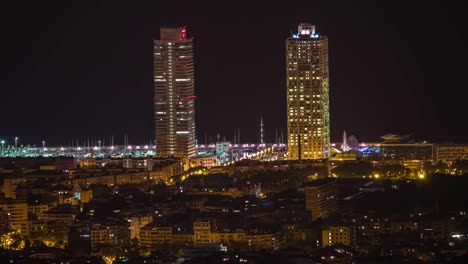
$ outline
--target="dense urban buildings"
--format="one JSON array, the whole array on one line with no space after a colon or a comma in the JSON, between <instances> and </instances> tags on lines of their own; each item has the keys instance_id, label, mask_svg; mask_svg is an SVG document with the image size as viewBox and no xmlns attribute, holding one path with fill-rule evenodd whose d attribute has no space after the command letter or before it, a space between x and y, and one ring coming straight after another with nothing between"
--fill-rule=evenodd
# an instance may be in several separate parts
<instances>
[{"instance_id":1,"label":"dense urban buildings","mask_svg":"<svg viewBox=\"0 0 468 264\"><path fill-rule=\"evenodd\" d=\"M160 40L154 40L154 104L156 143L156 153L158 157L181 157L185 168L189 168L189 158L195 155L195 139L194 78L193 47L193 40L187 37L186 27L174 28L160 27Z\"/></svg>"},{"instance_id":2,"label":"dense urban buildings","mask_svg":"<svg viewBox=\"0 0 468 264\"><path fill-rule=\"evenodd\" d=\"M329 105L329 74L328 51L328 38L317 33L314 25L302 23L298 27L298 33L293 35L286 40L286 80L287 100L288 158L292 160L311 159L321 159L329 156L330 134Z\"/></svg>"}]
</instances>

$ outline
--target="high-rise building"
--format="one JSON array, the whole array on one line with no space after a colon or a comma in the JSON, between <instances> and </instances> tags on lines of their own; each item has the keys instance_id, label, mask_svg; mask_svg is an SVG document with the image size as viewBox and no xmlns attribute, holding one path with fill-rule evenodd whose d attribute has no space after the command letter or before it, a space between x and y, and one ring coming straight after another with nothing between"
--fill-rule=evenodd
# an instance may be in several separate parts
<instances>
[{"instance_id":1,"label":"high-rise building","mask_svg":"<svg viewBox=\"0 0 468 264\"><path fill-rule=\"evenodd\" d=\"M315 25L301 23L298 27L298 33L286 39L287 114L288 144L288 151L289 159L293 160L308 159L319 159L328 157L328 152L330 143L329 114L329 76L328 53L328 41L327 37L319 35L315 30Z\"/></svg>"},{"instance_id":2,"label":"high-rise building","mask_svg":"<svg viewBox=\"0 0 468 264\"><path fill-rule=\"evenodd\" d=\"M154 40L154 85L155 125L156 153L158 157L177 157L182 159L186 170L189 166L189 158L195 155L195 127L194 88L193 40L186 37L186 27L174 28L168 28L162 27L160 30L160 40Z\"/></svg>"},{"instance_id":3,"label":"high-rise building","mask_svg":"<svg viewBox=\"0 0 468 264\"><path fill-rule=\"evenodd\" d=\"M337 200L337 194L338 190L334 178L323 178L306 183L305 190L305 200L306 210L311 211L312 220L315 220L319 218L323 219L327 218L332 214L337 211L338 207Z\"/></svg>"}]
</instances>

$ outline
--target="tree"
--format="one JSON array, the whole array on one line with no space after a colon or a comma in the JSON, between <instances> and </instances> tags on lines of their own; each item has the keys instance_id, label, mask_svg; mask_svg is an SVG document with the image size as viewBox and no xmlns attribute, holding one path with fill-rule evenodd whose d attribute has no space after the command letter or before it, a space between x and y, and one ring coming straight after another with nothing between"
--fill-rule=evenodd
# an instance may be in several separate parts
<instances>
[{"instance_id":1,"label":"tree","mask_svg":"<svg viewBox=\"0 0 468 264\"><path fill-rule=\"evenodd\" d=\"M468 160L456 160L452 166L452 168L456 170L456 174L461 174L468 173Z\"/></svg>"},{"instance_id":2,"label":"tree","mask_svg":"<svg viewBox=\"0 0 468 264\"><path fill-rule=\"evenodd\" d=\"M137 238L132 238L134 239L131 239L126 248L127 252L127 256L130 257L135 257L140 255L140 251L139 242Z\"/></svg>"},{"instance_id":3,"label":"tree","mask_svg":"<svg viewBox=\"0 0 468 264\"><path fill-rule=\"evenodd\" d=\"M93 197L98 198L108 198L109 194L112 193L112 188L106 185L102 184L93 184L90 186L90 190L91 188L93 192Z\"/></svg>"},{"instance_id":4,"label":"tree","mask_svg":"<svg viewBox=\"0 0 468 264\"><path fill-rule=\"evenodd\" d=\"M369 176L371 175L373 170L371 165L370 162L366 162L360 161L362 162L349 162L338 165L336 168L332 169L332 173L336 174L338 177L345 178L362 178L362 176Z\"/></svg>"},{"instance_id":5,"label":"tree","mask_svg":"<svg viewBox=\"0 0 468 264\"><path fill-rule=\"evenodd\" d=\"M119 257L124 255L123 252L122 248L118 246L112 247L108 247L110 246L101 248L103 259L106 263L107 264L112 264L116 258L117 259Z\"/></svg>"},{"instance_id":6,"label":"tree","mask_svg":"<svg viewBox=\"0 0 468 264\"><path fill-rule=\"evenodd\" d=\"M30 249L31 245L30 241L28 240L30 239L25 238L24 243L24 249L26 250Z\"/></svg>"},{"instance_id":7,"label":"tree","mask_svg":"<svg viewBox=\"0 0 468 264\"><path fill-rule=\"evenodd\" d=\"M246 253L252 251L251 247L245 242L239 241L229 241L228 250L233 252Z\"/></svg>"},{"instance_id":8,"label":"tree","mask_svg":"<svg viewBox=\"0 0 468 264\"><path fill-rule=\"evenodd\" d=\"M391 164L387 165L381 165L374 168L374 174L378 174L383 177L397 178L402 177L408 177L409 175L408 171L406 169L403 165L399 164Z\"/></svg>"}]
</instances>

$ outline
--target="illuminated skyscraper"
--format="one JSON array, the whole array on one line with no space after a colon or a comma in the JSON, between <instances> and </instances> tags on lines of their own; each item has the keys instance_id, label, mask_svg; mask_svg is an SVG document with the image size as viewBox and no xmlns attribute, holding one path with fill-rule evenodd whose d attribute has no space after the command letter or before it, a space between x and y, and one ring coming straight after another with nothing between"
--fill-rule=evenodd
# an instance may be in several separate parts
<instances>
[{"instance_id":1,"label":"illuminated skyscraper","mask_svg":"<svg viewBox=\"0 0 468 264\"><path fill-rule=\"evenodd\" d=\"M189 165L189 158L195 155L195 123L194 100L196 97L194 94L194 74L193 51L193 40L186 37L186 27L174 28L166 28L162 27L160 30L160 40L154 40L154 99L155 111L156 153L158 157L177 157L182 158L185 170Z\"/></svg>"},{"instance_id":2,"label":"illuminated skyscraper","mask_svg":"<svg viewBox=\"0 0 468 264\"><path fill-rule=\"evenodd\" d=\"M287 112L288 146L289 159L293 160L302 159L319 159L328 157L328 151L330 143L329 114L329 76L328 53L328 42L327 37L319 35L315 30L315 25L301 23L298 27L298 34L294 34L286 40L286 65L287 87Z\"/></svg>"}]
</instances>

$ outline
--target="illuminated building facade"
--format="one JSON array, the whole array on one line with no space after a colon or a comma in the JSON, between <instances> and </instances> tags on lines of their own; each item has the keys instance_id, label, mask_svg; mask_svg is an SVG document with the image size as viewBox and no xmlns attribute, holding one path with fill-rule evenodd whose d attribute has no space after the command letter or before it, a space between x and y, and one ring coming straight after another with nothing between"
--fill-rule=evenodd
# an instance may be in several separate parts
<instances>
[{"instance_id":1,"label":"illuminated building facade","mask_svg":"<svg viewBox=\"0 0 468 264\"><path fill-rule=\"evenodd\" d=\"M189 158L195 155L195 143L194 76L193 53L193 40L186 37L186 27L178 28L160 28L160 40L154 40L154 96L156 155L159 157L178 157L182 159L186 170L189 166Z\"/></svg>"},{"instance_id":2,"label":"illuminated building facade","mask_svg":"<svg viewBox=\"0 0 468 264\"><path fill-rule=\"evenodd\" d=\"M311 159L316 159L327 158L330 143L329 106L329 78L328 55L328 41L327 37L319 35L315 30L315 25L301 23L298 27L298 34L294 34L286 40L287 113L288 145L288 154L290 160Z\"/></svg>"},{"instance_id":3,"label":"illuminated building facade","mask_svg":"<svg viewBox=\"0 0 468 264\"><path fill-rule=\"evenodd\" d=\"M79 199L81 203L89 203L91 200L93 196L93 193L91 189L87 190L80 190L79 193Z\"/></svg>"},{"instance_id":4,"label":"illuminated building facade","mask_svg":"<svg viewBox=\"0 0 468 264\"><path fill-rule=\"evenodd\" d=\"M190 161L192 167L196 167L200 166L203 167L210 168L217 165L218 163L218 159L216 155L212 155L210 156L200 156L191 158Z\"/></svg>"},{"instance_id":5,"label":"illuminated building facade","mask_svg":"<svg viewBox=\"0 0 468 264\"><path fill-rule=\"evenodd\" d=\"M356 244L356 236L355 227L351 225L332 225L326 229L322 230L322 247L332 246L338 244L345 245L354 248Z\"/></svg>"},{"instance_id":6,"label":"illuminated building facade","mask_svg":"<svg viewBox=\"0 0 468 264\"><path fill-rule=\"evenodd\" d=\"M255 250L265 250L263 249L270 250L278 250L283 246L284 242L284 241L280 232L276 232L272 233L252 234L247 234L245 235L245 239L247 242L249 247Z\"/></svg>"},{"instance_id":7,"label":"illuminated building facade","mask_svg":"<svg viewBox=\"0 0 468 264\"><path fill-rule=\"evenodd\" d=\"M140 239L140 237L141 229L145 226L153 221L153 219L152 215L147 214L149 215L135 215L130 217L127 221L131 222L130 223L130 239L134 239L135 238Z\"/></svg>"},{"instance_id":8,"label":"illuminated building facade","mask_svg":"<svg viewBox=\"0 0 468 264\"><path fill-rule=\"evenodd\" d=\"M306 184L305 189L305 200L306 210L310 211L312 216L312 221L320 218L324 219L329 217L330 215L338 210L337 199L337 194L338 190L334 179L332 178L324 178L322 179L315 180Z\"/></svg>"},{"instance_id":9,"label":"illuminated building facade","mask_svg":"<svg viewBox=\"0 0 468 264\"><path fill-rule=\"evenodd\" d=\"M16 199L16 192L17 188L21 186L26 183L26 178L21 177L21 178L4 177L3 182L4 180L3 187L4 198L9 198Z\"/></svg>"},{"instance_id":10,"label":"illuminated building facade","mask_svg":"<svg viewBox=\"0 0 468 264\"><path fill-rule=\"evenodd\" d=\"M95 168L96 166L96 159L92 158L82 158L84 159L80 159L79 162L80 168Z\"/></svg>"},{"instance_id":11,"label":"illuminated building facade","mask_svg":"<svg viewBox=\"0 0 468 264\"><path fill-rule=\"evenodd\" d=\"M0 208L7 213L8 217L8 221L10 225L10 230L17 231L23 234L28 234L28 206L25 201L11 200L2 200L0 203Z\"/></svg>"},{"instance_id":12,"label":"illuminated building facade","mask_svg":"<svg viewBox=\"0 0 468 264\"><path fill-rule=\"evenodd\" d=\"M435 146L435 160L438 164L438 162L446 163L451 165L453 163L458 160L468 160L468 144L439 144Z\"/></svg>"},{"instance_id":13,"label":"illuminated building facade","mask_svg":"<svg viewBox=\"0 0 468 264\"><path fill-rule=\"evenodd\" d=\"M194 232L194 243L198 244L209 243L215 243L217 242L215 238L215 237L212 236L211 230L211 226L210 221L196 221L198 222L194 222L193 226Z\"/></svg>"},{"instance_id":14,"label":"illuminated building facade","mask_svg":"<svg viewBox=\"0 0 468 264\"><path fill-rule=\"evenodd\" d=\"M139 240L141 245L148 248L153 248L165 244L173 244L173 231L171 226L155 226L150 224L145 226L141 228Z\"/></svg>"},{"instance_id":15,"label":"illuminated building facade","mask_svg":"<svg viewBox=\"0 0 468 264\"><path fill-rule=\"evenodd\" d=\"M126 241L128 241L128 228L124 226L115 224L111 224L103 225L97 224L92 227L90 232L91 244L91 251L97 251L103 247L110 247L122 245Z\"/></svg>"}]
</instances>

